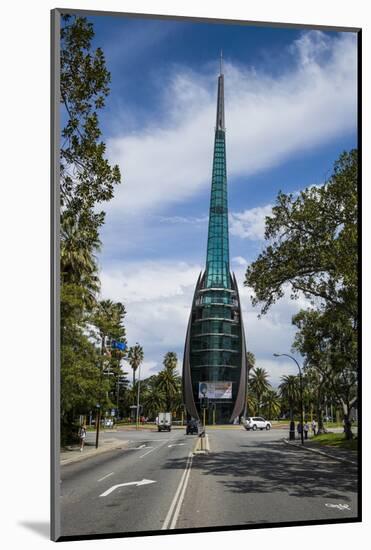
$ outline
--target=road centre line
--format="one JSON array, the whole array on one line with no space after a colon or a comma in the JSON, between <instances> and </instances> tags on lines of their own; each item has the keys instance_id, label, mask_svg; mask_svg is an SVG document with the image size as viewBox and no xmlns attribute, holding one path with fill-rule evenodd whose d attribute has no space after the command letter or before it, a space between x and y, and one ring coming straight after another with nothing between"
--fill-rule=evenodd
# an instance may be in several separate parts
<instances>
[{"instance_id":1,"label":"road centre line","mask_svg":"<svg viewBox=\"0 0 371 550\"><path fill-rule=\"evenodd\" d=\"M114 474L114 472L112 472L108 474L103 477L102 478L97 481L100 482L104 480Z\"/></svg>"},{"instance_id":2,"label":"road centre line","mask_svg":"<svg viewBox=\"0 0 371 550\"><path fill-rule=\"evenodd\" d=\"M182 490L186 485L185 479L188 472L190 472L191 467L193 458L193 454L191 451L188 456L185 468L171 504L161 529L162 530L168 529L169 524L174 510L178 501L179 496ZM172 525L173 526L169 528L173 528L179 515L180 505L177 509L177 514L175 523L173 519ZM182 501L184 497L185 487L182 493ZM188 475L187 480L188 481Z\"/></svg>"},{"instance_id":3,"label":"road centre line","mask_svg":"<svg viewBox=\"0 0 371 550\"><path fill-rule=\"evenodd\" d=\"M189 462L189 467L184 481L183 486L173 517L170 527L170 529L174 529L176 525L184 498L187 485L189 480L191 469L193 457L193 453L192 452L190 463Z\"/></svg>"}]
</instances>

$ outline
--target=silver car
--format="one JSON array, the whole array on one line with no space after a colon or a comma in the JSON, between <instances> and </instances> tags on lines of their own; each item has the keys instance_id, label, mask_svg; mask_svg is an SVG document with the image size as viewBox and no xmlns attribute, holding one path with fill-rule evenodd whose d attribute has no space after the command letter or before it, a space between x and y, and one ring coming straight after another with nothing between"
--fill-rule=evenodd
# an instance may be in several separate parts
<instances>
[{"instance_id":1,"label":"silver car","mask_svg":"<svg viewBox=\"0 0 371 550\"><path fill-rule=\"evenodd\" d=\"M264 430L262 429L269 430L271 429L271 422L270 422L266 420L262 417L246 417L243 423L244 426L246 430L251 430L256 431L257 429Z\"/></svg>"}]
</instances>

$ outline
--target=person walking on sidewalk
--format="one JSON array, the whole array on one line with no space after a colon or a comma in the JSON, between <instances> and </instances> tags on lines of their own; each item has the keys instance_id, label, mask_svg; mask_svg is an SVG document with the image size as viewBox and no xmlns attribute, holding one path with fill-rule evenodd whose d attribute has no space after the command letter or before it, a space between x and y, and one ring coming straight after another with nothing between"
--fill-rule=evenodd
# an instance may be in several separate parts
<instances>
[{"instance_id":1,"label":"person walking on sidewalk","mask_svg":"<svg viewBox=\"0 0 371 550\"><path fill-rule=\"evenodd\" d=\"M317 427L315 419L313 419L311 425L314 437L316 434L316 427Z\"/></svg>"},{"instance_id":2,"label":"person walking on sidewalk","mask_svg":"<svg viewBox=\"0 0 371 550\"><path fill-rule=\"evenodd\" d=\"M84 447L85 437L86 439L86 428L83 424L82 427L81 425L79 431L80 447L80 452L82 452Z\"/></svg>"},{"instance_id":3,"label":"person walking on sidewalk","mask_svg":"<svg viewBox=\"0 0 371 550\"><path fill-rule=\"evenodd\" d=\"M301 437L302 430L303 428L301 422L299 421L297 425L297 429L299 440Z\"/></svg>"},{"instance_id":4,"label":"person walking on sidewalk","mask_svg":"<svg viewBox=\"0 0 371 550\"><path fill-rule=\"evenodd\" d=\"M305 439L308 439L309 425L307 421L306 421L304 425L304 435Z\"/></svg>"}]
</instances>

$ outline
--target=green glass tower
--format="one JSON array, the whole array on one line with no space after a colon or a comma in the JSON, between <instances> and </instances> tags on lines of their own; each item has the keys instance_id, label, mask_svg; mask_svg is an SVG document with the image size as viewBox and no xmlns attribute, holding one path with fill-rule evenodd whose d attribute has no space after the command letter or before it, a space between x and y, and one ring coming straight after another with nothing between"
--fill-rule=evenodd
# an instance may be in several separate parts
<instances>
[{"instance_id":1,"label":"green glass tower","mask_svg":"<svg viewBox=\"0 0 371 550\"><path fill-rule=\"evenodd\" d=\"M218 82L217 111L215 133L206 263L205 271L200 274L196 286L187 330L183 363L183 398L189 416L199 418L202 396L208 397L208 406L206 411L208 422L223 423L230 422L242 413L245 404L246 388L246 344L237 285L235 276L230 271L229 258L228 211L224 102L224 76L221 68Z\"/></svg>"}]
</instances>

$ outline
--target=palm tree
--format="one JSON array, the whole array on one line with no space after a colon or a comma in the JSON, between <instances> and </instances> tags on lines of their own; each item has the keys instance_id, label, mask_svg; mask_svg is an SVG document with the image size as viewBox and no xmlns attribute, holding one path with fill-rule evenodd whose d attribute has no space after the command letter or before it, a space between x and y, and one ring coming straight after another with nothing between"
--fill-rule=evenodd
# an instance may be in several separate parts
<instances>
[{"instance_id":1,"label":"palm tree","mask_svg":"<svg viewBox=\"0 0 371 550\"><path fill-rule=\"evenodd\" d=\"M258 410L258 414L260 414L261 399L264 394L271 388L270 384L268 381L268 372L263 368L256 367L250 380L250 385L251 391L255 394L257 401Z\"/></svg>"},{"instance_id":2,"label":"palm tree","mask_svg":"<svg viewBox=\"0 0 371 550\"><path fill-rule=\"evenodd\" d=\"M95 303L95 299L100 286L97 263L94 252L99 251L100 243L98 236L93 236L71 215L67 216L62 214L61 221L60 267L62 284L78 285L85 290L85 298L87 306L91 306Z\"/></svg>"},{"instance_id":3,"label":"palm tree","mask_svg":"<svg viewBox=\"0 0 371 550\"><path fill-rule=\"evenodd\" d=\"M248 392L249 388L249 382L250 372L254 369L255 365L255 356L251 351L247 351L246 354L246 397L245 406L243 414L243 418L246 418L248 410L250 413L252 409L253 409L255 413L255 405L253 406Z\"/></svg>"},{"instance_id":4,"label":"palm tree","mask_svg":"<svg viewBox=\"0 0 371 550\"><path fill-rule=\"evenodd\" d=\"M135 346L129 348L128 353L128 360L130 365L133 370L133 387L135 384L135 372L138 368L139 366L142 362L144 357L143 348L137 343L136 342Z\"/></svg>"},{"instance_id":5,"label":"palm tree","mask_svg":"<svg viewBox=\"0 0 371 550\"><path fill-rule=\"evenodd\" d=\"M244 414L244 418L246 418L246 416L254 416L256 413L258 409L258 405L256 397L251 393L250 392L247 396L246 403L246 413Z\"/></svg>"},{"instance_id":6,"label":"palm tree","mask_svg":"<svg viewBox=\"0 0 371 550\"><path fill-rule=\"evenodd\" d=\"M286 375L281 377L281 383L279 387L280 396L288 402L290 410L290 421L293 421L293 410L295 406L299 403L300 399L300 385L298 376L292 375Z\"/></svg>"},{"instance_id":7,"label":"palm tree","mask_svg":"<svg viewBox=\"0 0 371 550\"><path fill-rule=\"evenodd\" d=\"M167 352L164 357L163 363L165 368L159 373L158 378L158 388L164 393L166 401L166 406L168 411L172 411L175 404L178 400L177 397L181 390L180 376L176 374L177 358L176 353L172 352Z\"/></svg>"},{"instance_id":8,"label":"palm tree","mask_svg":"<svg viewBox=\"0 0 371 550\"><path fill-rule=\"evenodd\" d=\"M147 415L151 417L156 417L159 412L166 407L166 398L164 393L159 389L157 385L155 385L151 388L148 388L144 393L142 398L142 402Z\"/></svg>"},{"instance_id":9,"label":"palm tree","mask_svg":"<svg viewBox=\"0 0 371 550\"><path fill-rule=\"evenodd\" d=\"M266 417L269 419L277 417L281 409L281 403L278 395L276 390L272 389L267 391L264 396L264 408Z\"/></svg>"}]
</instances>

